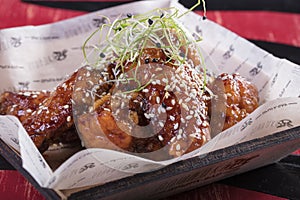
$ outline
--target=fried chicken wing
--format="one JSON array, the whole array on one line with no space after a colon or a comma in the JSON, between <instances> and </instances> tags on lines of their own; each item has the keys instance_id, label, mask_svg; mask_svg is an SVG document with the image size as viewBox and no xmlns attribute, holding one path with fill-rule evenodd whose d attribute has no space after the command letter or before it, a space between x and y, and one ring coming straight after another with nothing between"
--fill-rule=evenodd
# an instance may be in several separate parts
<instances>
[{"instance_id":1,"label":"fried chicken wing","mask_svg":"<svg viewBox=\"0 0 300 200\"><path fill-rule=\"evenodd\" d=\"M194 150L203 145L210 137L210 127L208 122L207 107L207 102L203 99L201 94L202 90L197 87L196 78L191 76L191 71L187 68L183 68L177 71L178 66L174 65L170 59L166 57L162 50L155 48L146 48L139 58L144 67L140 66L138 71L135 70L136 66L135 63L128 63L125 67L126 75L133 77L140 77L139 81L148 82L141 90L135 90L137 81L125 83L116 84L107 92L96 94L103 97L95 101L94 106L94 112L90 113L86 113L78 118L78 128L86 147L96 147L123 150L133 153L146 153L155 152L161 150L165 152L167 156L176 157ZM153 81L149 82L149 77L153 77ZM126 93L132 89L134 91ZM90 100L84 100L86 103Z\"/></svg>"},{"instance_id":2,"label":"fried chicken wing","mask_svg":"<svg viewBox=\"0 0 300 200\"><path fill-rule=\"evenodd\" d=\"M78 73L76 71L71 77L61 84L56 87L54 91L51 92L50 96L45 99L39 106L23 123L23 125L26 130L35 144L42 152L46 150L51 143L57 138L61 137L62 133L72 128L74 124L73 122L71 97L73 92L74 82Z\"/></svg>"},{"instance_id":3,"label":"fried chicken wing","mask_svg":"<svg viewBox=\"0 0 300 200\"><path fill-rule=\"evenodd\" d=\"M18 117L21 122L21 123L27 119L39 106L45 99L49 97L50 93L49 91L22 91L18 92L4 92L0 97L0 114L3 115L13 115L17 117Z\"/></svg>"},{"instance_id":4,"label":"fried chicken wing","mask_svg":"<svg viewBox=\"0 0 300 200\"><path fill-rule=\"evenodd\" d=\"M222 81L224 86L225 102L226 109L225 112L225 122L223 128L223 130L227 129L234 125L240 121L253 111L259 106L259 102L258 91L255 86L240 75L235 73L231 75L232 74L223 73L216 78Z\"/></svg>"}]
</instances>

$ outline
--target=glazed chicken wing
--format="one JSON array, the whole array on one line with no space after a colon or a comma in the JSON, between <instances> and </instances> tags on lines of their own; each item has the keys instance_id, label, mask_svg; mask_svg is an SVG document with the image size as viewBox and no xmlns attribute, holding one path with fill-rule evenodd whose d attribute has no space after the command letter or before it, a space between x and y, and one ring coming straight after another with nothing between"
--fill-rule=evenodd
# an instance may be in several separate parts
<instances>
[{"instance_id":1,"label":"glazed chicken wing","mask_svg":"<svg viewBox=\"0 0 300 200\"><path fill-rule=\"evenodd\" d=\"M3 115L13 115L19 118L20 121L23 122L34 112L45 99L49 97L50 93L49 91L22 91L18 92L4 92L0 97L0 114Z\"/></svg>"},{"instance_id":2,"label":"glazed chicken wing","mask_svg":"<svg viewBox=\"0 0 300 200\"><path fill-rule=\"evenodd\" d=\"M207 104L200 94L202 92L196 86L195 79L189 77L191 72L182 68L182 72L183 76L190 79L175 77L175 73L177 66L173 65L160 49L154 48L146 48L141 55L140 62L147 67L139 67L138 73L134 70L136 66L130 63L125 66L127 74L133 72L136 77L139 76L143 79L151 76L157 79L148 84L138 91L129 92L127 96L125 91L128 90L137 82L116 84L107 92L97 94L96 96L103 96L93 103L94 112L81 115L78 119L78 128L84 142L85 146L124 150L133 153L148 153L162 150L169 156L176 157L194 150L200 147L209 139L210 129L208 121L207 109ZM163 83L164 81L173 79L172 83ZM86 103L90 100L84 100Z\"/></svg>"},{"instance_id":3,"label":"glazed chicken wing","mask_svg":"<svg viewBox=\"0 0 300 200\"><path fill-rule=\"evenodd\" d=\"M259 106L258 101L259 103L258 90L254 85L238 74L234 74L230 75L230 74L223 73L217 77L222 80L224 84L226 97L226 117L224 126L223 130L227 129L235 124L240 121L255 110Z\"/></svg>"}]
</instances>

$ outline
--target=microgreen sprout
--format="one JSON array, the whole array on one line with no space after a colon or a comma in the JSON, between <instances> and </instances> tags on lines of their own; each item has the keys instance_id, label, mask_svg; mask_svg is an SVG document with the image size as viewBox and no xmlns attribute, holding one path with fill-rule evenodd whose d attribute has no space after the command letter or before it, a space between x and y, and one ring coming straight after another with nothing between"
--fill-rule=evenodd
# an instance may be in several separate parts
<instances>
[{"instance_id":1,"label":"microgreen sprout","mask_svg":"<svg viewBox=\"0 0 300 200\"><path fill-rule=\"evenodd\" d=\"M109 19L106 19L108 23L101 26L87 38L83 46L83 54L87 62L92 66L99 68L106 66L110 63L114 63L115 65L113 72L118 72L118 74L114 74L117 82L121 82L125 79L121 77L119 72L124 73L129 70L128 67L132 66L134 68L135 72L133 77L126 77L131 81L135 81L137 84L137 88L132 91L140 91L152 82L150 81L144 84L140 83L136 76L141 64L140 59L145 48L160 48L167 57L166 63L170 62L172 65L177 66L187 65L188 63L187 59L192 52L191 47L196 48L199 54L201 65L203 68L204 84L202 80L202 86L204 89L206 82L206 74L203 59L197 46L192 46L202 40L200 36L196 37L191 37L177 20L187 14L202 3L204 8L204 16L206 15L205 2L204 0L198 0L198 3L186 12L180 14L178 9L174 8L170 8L156 9L141 15L128 13L124 19L124 17L120 17L111 23ZM95 45L94 51L98 51L98 56L95 62L91 63L88 60L85 46L99 31L99 44ZM160 60L156 59L150 60L147 58L144 63L157 62Z\"/></svg>"}]
</instances>

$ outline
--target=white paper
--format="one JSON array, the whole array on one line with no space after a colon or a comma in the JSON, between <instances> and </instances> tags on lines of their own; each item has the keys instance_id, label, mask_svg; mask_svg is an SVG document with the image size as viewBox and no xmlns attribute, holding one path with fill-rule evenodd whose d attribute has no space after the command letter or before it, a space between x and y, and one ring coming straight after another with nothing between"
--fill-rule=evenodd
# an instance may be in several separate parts
<instances>
[{"instance_id":1,"label":"white paper","mask_svg":"<svg viewBox=\"0 0 300 200\"><path fill-rule=\"evenodd\" d=\"M265 103L254 112L235 126L218 135L202 148L178 158L162 162L157 162L115 151L102 149L88 149L77 153L67 160L56 170L52 171L23 129L17 119L9 116L0 116L0 136L5 142L21 152L24 167L37 181L43 187L58 189L67 189L97 184L101 184L139 173L158 169L174 162L197 155L205 156L208 152L238 143L257 138L300 125L300 120L296 113L300 108L299 90L300 78L300 66L283 59L277 58L265 51L255 46L246 40L209 20L204 20L194 13L189 13L182 18L184 24L190 31L199 33L203 38L201 44L208 66L215 67L218 72L238 72L254 83L258 87L261 102ZM64 80L66 76L81 66L83 59L81 48L85 40L104 20L103 15L113 19L122 14L144 12L157 7L168 7L173 6L185 11L183 7L175 1L149 1L145 2L137 2L103 10L60 22L36 27L31 26L0 30L0 63L1 79L0 92L7 90L29 89L38 90L52 88Z\"/></svg>"}]
</instances>

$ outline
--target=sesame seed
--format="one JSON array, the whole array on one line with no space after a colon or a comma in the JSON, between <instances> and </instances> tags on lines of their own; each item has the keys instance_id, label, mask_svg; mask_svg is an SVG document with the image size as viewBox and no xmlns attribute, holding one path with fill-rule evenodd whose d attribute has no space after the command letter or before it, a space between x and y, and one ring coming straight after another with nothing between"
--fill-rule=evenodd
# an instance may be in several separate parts
<instances>
[{"instance_id":1,"label":"sesame seed","mask_svg":"<svg viewBox=\"0 0 300 200\"><path fill-rule=\"evenodd\" d=\"M196 123L199 127L202 123L202 120L201 119L197 119Z\"/></svg>"},{"instance_id":2,"label":"sesame seed","mask_svg":"<svg viewBox=\"0 0 300 200\"><path fill-rule=\"evenodd\" d=\"M154 113L150 113L149 115L151 118L155 117L155 114Z\"/></svg>"},{"instance_id":3,"label":"sesame seed","mask_svg":"<svg viewBox=\"0 0 300 200\"><path fill-rule=\"evenodd\" d=\"M148 20L148 24L151 25L153 24L153 20L149 18Z\"/></svg>"},{"instance_id":4,"label":"sesame seed","mask_svg":"<svg viewBox=\"0 0 300 200\"><path fill-rule=\"evenodd\" d=\"M156 98L156 103L159 104L160 102L160 97L158 95Z\"/></svg>"},{"instance_id":5,"label":"sesame seed","mask_svg":"<svg viewBox=\"0 0 300 200\"><path fill-rule=\"evenodd\" d=\"M174 138L171 138L170 142L173 143L175 141L176 137L172 137Z\"/></svg>"},{"instance_id":6,"label":"sesame seed","mask_svg":"<svg viewBox=\"0 0 300 200\"><path fill-rule=\"evenodd\" d=\"M151 118L149 114L148 113L144 113L145 118L150 119Z\"/></svg>"},{"instance_id":7,"label":"sesame seed","mask_svg":"<svg viewBox=\"0 0 300 200\"><path fill-rule=\"evenodd\" d=\"M186 115L186 120L189 120L193 118L193 116L192 115L188 115L187 117Z\"/></svg>"},{"instance_id":8,"label":"sesame seed","mask_svg":"<svg viewBox=\"0 0 300 200\"><path fill-rule=\"evenodd\" d=\"M121 105L121 109L123 109L125 105L125 104L122 100Z\"/></svg>"},{"instance_id":9,"label":"sesame seed","mask_svg":"<svg viewBox=\"0 0 300 200\"><path fill-rule=\"evenodd\" d=\"M160 113L161 115L161 106L159 106L157 110L159 115Z\"/></svg>"},{"instance_id":10,"label":"sesame seed","mask_svg":"<svg viewBox=\"0 0 300 200\"><path fill-rule=\"evenodd\" d=\"M27 96L29 97L31 94L30 92L24 92L25 93L22 95Z\"/></svg>"},{"instance_id":11,"label":"sesame seed","mask_svg":"<svg viewBox=\"0 0 300 200\"><path fill-rule=\"evenodd\" d=\"M145 80L146 78L146 81L148 77L148 73L146 73L144 77Z\"/></svg>"},{"instance_id":12,"label":"sesame seed","mask_svg":"<svg viewBox=\"0 0 300 200\"><path fill-rule=\"evenodd\" d=\"M204 126L208 126L210 124L206 121L205 121L201 124Z\"/></svg>"},{"instance_id":13,"label":"sesame seed","mask_svg":"<svg viewBox=\"0 0 300 200\"><path fill-rule=\"evenodd\" d=\"M168 99L171 95L170 96L169 92L166 92L165 95L165 99Z\"/></svg>"},{"instance_id":14,"label":"sesame seed","mask_svg":"<svg viewBox=\"0 0 300 200\"><path fill-rule=\"evenodd\" d=\"M69 105L64 105L63 108L68 109L69 107Z\"/></svg>"},{"instance_id":15,"label":"sesame seed","mask_svg":"<svg viewBox=\"0 0 300 200\"><path fill-rule=\"evenodd\" d=\"M67 118L67 122L70 122L71 120L71 116L68 116Z\"/></svg>"},{"instance_id":16,"label":"sesame seed","mask_svg":"<svg viewBox=\"0 0 300 200\"><path fill-rule=\"evenodd\" d=\"M170 85L166 85L165 88L165 90L169 90L170 89Z\"/></svg>"},{"instance_id":17,"label":"sesame seed","mask_svg":"<svg viewBox=\"0 0 300 200\"><path fill-rule=\"evenodd\" d=\"M181 147L180 144L177 144L176 146L176 150L179 151L180 151Z\"/></svg>"},{"instance_id":18,"label":"sesame seed","mask_svg":"<svg viewBox=\"0 0 300 200\"><path fill-rule=\"evenodd\" d=\"M99 56L102 58L106 57L105 56L105 55L102 51Z\"/></svg>"},{"instance_id":19,"label":"sesame seed","mask_svg":"<svg viewBox=\"0 0 300 200\"><path fill-rule=\"evenodd\" d=\"M173 121L175 120L175 117L173 116L169 116L170 120Z\"/></svg>"},{"instance_id":20,"label":"sesame seed","mask_svg":"<svg viewBox=\"0 0 300 200\"><path fill-rule=\"evenodd\" d=\"M181 122L184 123L185 123L185 119L183 118L181 118Z\"/></svg>"},{"instance_id":21,"label":"sesame seed","mask_svg":"<svg viewBox=\"0 0 300 200\"><path fill-rule=\"evenodd\" d=\"M33 111L31 109L27 109L26 111L27 113L31 113Z\"/></svg>"},{"instance_id":22,"label":"sesame seed","mask_svg":"<svg viewBox=\"0 0 300 200\"><path fill-rule=\"evenodd\" d=\"M175 130L178 129L179 125L177 122L175 125L174 123L174 128Z\"/></svg>"},{"instance_id":23,"label":"sesame seed","mask_svg":"<svg viewBox=\"0 0 300 200\"><path fill-rule=\"evenodd\" d=\"M159 121L159 123L160 127L164 127L164 123L161 121Z\"/></svg>"},{"instance_id":24,"label":"sesame seed","mask_svg":"<svg viewBox=\"0 0 300 200\"><path fill-rule=\"evenodd\" d=\"M161 111L162 113L166 113L166 110L163 106L159 106L161 107Z\"/></svg>"},{"instance_id":25,"label":"sesame seed","mask_svg":"<svg viewBox=\"0 0 300 200\"><path fill-rule=\"evenodd\" d=\"M110 111L108 112L112 111L108 108L102 108L106 111Z\"/></svg>"},{"instance_id":26,"label":"sesame seed","mask_svg":"<svg viewBox=\"0 0 300 200\"><path fill-rule=\"evenodd\" d=\"M174 106L176 102L175 99L172 99L171 102L172 105Z\"/></svg>"},{"instance_id":27,"label":"sesame seed","mask_svg":"<svg viewBox=\"0 0 300 200\"><path fill-rule=\"evenodd\" d=\"M149 91L150 90L146 88L142 90L143 92L148 93Z\"/></svg>"},{"instance_id":28,"label":"sesame seed","mask_svg":"<svg viewBox=\"0 0 300 200\"><path fill-rule=\"evenodd\" d=\"M166 110L169 111L173 109L173 107L167 107Z\"/></svg>"},{"instance_id":29,"label":"sesame seed","mask_svg":"<svg viewBox=\"0 0 300 200\"><path fill-rule=\"evenodd\" d=\"M63 83L62 85L62 89L63 87L65 91L67 87L66 83Z\"/></svg>"},{"instance_id":30,"label":"sesame seed","mask_svg":"<svg viewBox=\"0 0 300 200\"><path fill-rule=\"evenodd\" d=\"M183 108L187 111L189 111L189 107L184 103L181 104Z\"/></svg>"},{"instance_id":31,"label":"sesame seed","mask_svg":"<svg viewBox=\"0 0 300 200\"><path fill-rule=\"evenodd\" d=\"M165 140L164 139L161 135L158 135L158 139L161 141Z\"/></svg>"},{"instance_id":32,"label":"sesame seed","mask_svg":"<svg viewBox=\"0 0 300 200\"><path fill-rule=\"evenodd\" d=\"M182 137L182 135L180 134L177 135L177 140L180 140ZM180 128L180 130L181 130L181 129Z\"/></svg>"},{"instance_id":33,"label":"sesame seed","mask_svg":"<svg viewBox=\"0 0 300 200\"><path fill-rule=\"evenodd\" d=\"M189 97L185 99L185 102L188 102L192 99Z\"/></svg>"}]
</instances>

